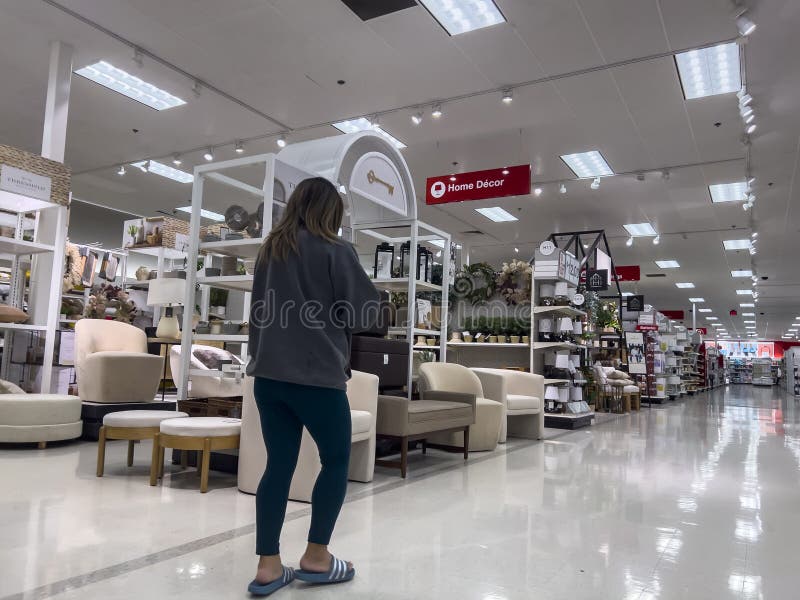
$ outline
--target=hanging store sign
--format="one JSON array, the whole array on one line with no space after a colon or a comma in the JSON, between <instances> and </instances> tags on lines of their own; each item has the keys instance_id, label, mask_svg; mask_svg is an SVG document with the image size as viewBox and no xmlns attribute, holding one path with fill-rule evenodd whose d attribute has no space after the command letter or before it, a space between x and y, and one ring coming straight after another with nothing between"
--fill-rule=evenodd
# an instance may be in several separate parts
<instances>
[{"instance_id":1,"label":"hanging store sign","mask_svg":"<svg viewBox=\"0 0 800 600\"><path fill-rule=\"evenodd\" d=\"M521 165L508 167L428 178L426 185L426 204L431 205L467 201L483 200L502 197L528 195L530 191L531 169L530 165Z\"/></svg>"},{"instance_id":2,"label":"hanging store sign","mask_svg":"<svg viewBox=\"0 0 800 600\"><path fill-rule=\"evenodd\" d=\"M627 311L632 312L641 312L644 308L644 295L635 295L627 297L626 303L626 307Z\"/></svg>"},{"instance_id":3,"label":"hanging store sign","mask_svg":"<svg viewBox=\"0 0 800 600\"><path fill-rule=\"evenodd\" d=\"M5 164L0 166L0 189L32 198L48 201L51 199L51 188L52 182L51 178L34 174Z\"/></svg>"},{"instance_id":4,"label":"hanging store sign","mask_svg":"<svg viewBox=\"0 0 800 600\"><path fill-rule=\"evenodd\" d=\"M685 312L682 310L659 310L666 318L677 321L683 321L685 318Z\"/></svg>"},{"instance_id":5,"label":"hanging store sign","mask_svg":"<svg viewBox=\"0 0 800 600\"><path fill-rule=\"evenodd\" d=\"M586 271L586 289L590 291L604 291L608 289L608 271L604 269L600 270L588 269Z\"/></svg>"},{"instance_id":6,"label":"hanging store sign","mask_svg":"<svg viewBox=\"0 0 800 600\"><path fill-rule=\"evenodd\" d=\"M625 266L616 266L615 264L614 269L615 273L612 281L624 282L639 281L641 276L640 271L641 270L639 265Z\"/></svg>"}]
</instances>

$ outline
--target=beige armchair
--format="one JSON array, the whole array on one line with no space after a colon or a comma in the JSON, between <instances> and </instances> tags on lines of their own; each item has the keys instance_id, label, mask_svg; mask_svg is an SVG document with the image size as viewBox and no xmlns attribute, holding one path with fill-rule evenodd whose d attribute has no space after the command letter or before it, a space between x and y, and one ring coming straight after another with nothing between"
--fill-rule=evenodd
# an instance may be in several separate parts
<instances>
[{"instance_id":1,"label":"beige armchair","mask_svg":"<svg viewBox=\"0 0 800 600\"><path fill-rule=\"evenodd\" d=\"M82 401L107 404L116 403L144 403L154 401L161 379L164 357L147 354L147 339L144 331L131 325L115 321L94 319L83 319L76 324L75 365L79 395Z\"/></svg>"},{"instance_id":2,"label":"beige armchair","mask_svg":"<svg viewBox=\"0 0 800 600\"><path fill-rule=\"evenodd\" d=\"M191 398L223 398L238 397L243 395L243 389L242 380L231 377L223 377L200 375L194 376L190 375L191 387L190 394ZM240 363L239 359L226 350L206 345L194 344L192 348L192 355L190 359L190 370L207 371L213 370L201 361L197 356L198 351L210 355L214 355L221 359L232 359ZM181 345L175 345L170 348L170 367L174 381L181 381Z\"/></svg>"},{"instance_id":3,"label":"beige armchair","mask_svg":"<svg viewBox=\"0 0 800 600\"><path fill-rule=\"evenodd\" d=\"M350 480L366 483L372 481L374 473L377 407L378 399L378 377L372 374L352 370L352 377L347 385L347 395L351 410L352 426L352 442L349 475ZM244 393L241 436L239 453L238 484L239 490L246 493L255 494L267 464L267 454L262 435L258 410L253 393L253 378L245 377L243 389ZM290 489L290 499L303 502L310 502L314 484L321 468L317 446L310 435L304 429L298 461Z\"/></svg>"},{"instance_id":4,"label":"beige armchair","mask_svg":"<svg viewBox=\"0 0 800 600\"><path fill-rule=\"evenodd\" d=\"M465 366L449 363L428 362L420 365L419 376L419 387L422 399L428 399L432 392L452 392L475 396L475 421L469 432L468 451L489 451L495 449L500 437L501 427L505 417L502 403L493 398L489 399L477 375ZM464 445L463 433L454 432L446 434L437 434L428 438L429 442L454 447L460 447Z\"/></svg>"},{"instance_id":5,"label":"beige armchair","mask_svg":"<svg viewBox=\"0 0 800 600\"><path fill-rule=\"evenodd\" d=\"M502 422L499 441L504 444L508 436L532 439L543 439L544 417L543 403L544 395L544 376L520 371L503 369L473 368L472 370L480 380L485 395L500 402L504 406L505 416Z\"/></svg>"}]
</instances>

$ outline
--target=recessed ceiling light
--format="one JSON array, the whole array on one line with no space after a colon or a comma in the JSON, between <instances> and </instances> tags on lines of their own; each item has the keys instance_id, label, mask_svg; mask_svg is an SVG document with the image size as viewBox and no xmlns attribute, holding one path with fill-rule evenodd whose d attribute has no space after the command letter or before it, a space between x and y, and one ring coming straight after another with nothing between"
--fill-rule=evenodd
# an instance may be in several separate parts
<instances>
[{"instance_id":1,"label":"recessed ceiling light","mask_svg":"<svg viewBox=\"0 0 800 600\"><path fill-rule=\"evenodd\" d=\"M658 260L654 262L658 267L662 269L666 269L679 268L680 264L675 260Z\"/></svg>"},{"instance_id":2,"label":"recessed ceiling light","mask_svg":"<svg viewBox=\"0 0 800 600\"><path fill-rule=\"evenodd\" d=\"M683 289L693 288L696 286L692 283L686 282L682 282L678 283L675 283L676 287Z\"/></svg>"},{"instance_id":3,"label":"recessed ceiling light","mask_svg":"<svg viewBox=\"0 0 800 600\"><path fill-rule=\"evenodd\" d=\"M756 326L754 325L747 325L746 324L745 329L753 330L756 329Z\"/></svg>"},{"instance_id":4,"label":"recessed ceiling light","mask_svg":"<svg viewBox=\"0 0 800 600\"><path fill-rule=\"evenodd\" d=\"M752 303L740 303L739 306L743 308L754 308L756 304Z\"/></svg>"},{"instance_id":5,"label":"recessed ceiling light","mask_svg":"<svg viewBox=\"0 0 800 600\"><path fill-rule=\"evenodd\" d=\"M479 208L474 210L485 217L495 222L504 222L517 221L518 219L501 207L490 207L486 208Z\"/></svg>"},{"instance_id":6,"label":"recessed ceiling light","mask_svg":"<svg viewBox=\"0 0 800 600\"><path fill-rule=\"evenodd\" d=\"M282 135L277 138L276 143L279 148L283 148L286 147L287 143L286 136Z\"/></svg>"},{"instance_id":7,"label":"recessed ceiling light","mask_svg":"<svg viewBox=\"0 0 800 600\"><path fill-rule=\"evenodd\" d=\"M622 225L630 235L640 237L653 236L657 235L657 232L649 222L644 223L628 224Z\"/></svg>"},{"instance_id":8,"label":"recessed ceiling light","mask_svg":"<svg viewBox=\"0 0 800 600\"><path fill-rule=\"evenodd\" d=\"M438 104L433 105L433 106L431 114L432 118L436 119L441 118L443 112L441 108L441 104L436 103Z\"/></svg>"},{"instance_id":9,"label":"recessed ceiling light","mask_svg":"<svg viewBox=\"0 0 800 600\"><path fill-rule=\"evenodd\" d=\"M736 292L737 295L752 295L753 291L750 289L737 289Z\"/></svg>"},{"instance_id":10,"label":"recessed ceiling light","mask_svg":"<svg viewBox=\"0 0 800 600\"><path fill-rule=\"evenodd\" d=\"M493 0L418 0L451 36L457 35L479 29L502 23L506 20L496 5Z\"/></svg>"},{"instance_id":11,"label":"recessed ceiling light","mask_svg":"<svg viewBox=\"0 0 800 600\"><path fill-rule=\"evenodd\" d=\"M538 187L536 187L533 192L534 192L534 195L538 197L542 195L543 191L542 188Z\"/></svg>"},{"instance_id":12,"label":"recessed ceiling light","mask_svg":"<svg viewBox=\"0 0 800 600\"><path fill-rule=\"evenodd\" d=\"M689 298L689 301L693 303L703 303L705 302L704 298L698 297L693 297Z\"/></svg>"},{"instance_id":13,"label":"recessed ceiling light","mask_svg":"<svg viewBox=\"0 0 800 600\"><path fill-rule=\"evenodd\" d=\"M724 240L723 245L725 250L734 250L749 249L751 246L751 241L748 239L733 239L731 240Z\"/></svg>"},{"instance_id":14,"label":"recessed ceiling light","mask_svg":"<svg viewBox=\"0 0 800 600\"><path fill-rule=\"evenodd\" d=\"M243 142L239 141L236 141L235 144L234 149L237 154L239 154L244 153L245 149L244 148Z\"/></svg>"},{"instance_id":15,"label":"recessed ceiling light","mask_svg":"<svg viewBox=\"0 0 800 600\"><path fill-rule=\"evenodd\" d=\"M367 118L362 117L335 123L332 125L344 133L351 133L370 130L375 132L386 139L398 149L403 149L407 147L404 143L385 131L379 125L373 125Z\"/></svg>"},{"instance_id":16,"label":"recessed ceiling light","mask_svg":"<svg viewBox=\"0 0 800 600\"><path fill-rule=\"evenodd\" d=\"M718 319L718 317L713 316L710 316L706 317L706 320L713 321L717 321Z\"/></svg>"},{"instance_id":17,"label":"recessed ceiling light","mask_svg":"<svg viewBox=\"0 0 800 600\"><path fill-rule=\"evenodd\" d=\"M753 312L744 312L743 311L742 316L755 316L755 313Z\"/></svg>"},{"instance_id":18,"label":"recessed ceiling light","mask_svg":"<svg viewBox=\"0 0 800 600\"><path fill-rule=\"evenodd\" d=\"M511 89L507 89L503 91L503 93L501 99L504 104L511 104L513 101L513 90Z\"/></svg>"},{"instance_id":19,"label":"recessed ceiling light","mask_svg":"<svg viewBox=\"0 0 800 600\"><path fill-rule=\"evenodd\" d=\"M183 100L116 67L105 61L101 61L74 71L76 74L92 81L157 110L164 110L186 104Z\"/></svg>"},{"instance_id":20,"label":"recessed ceiling light","mask_svg":"<svg viewBox=\"0 0 800 600\"><path fill-rule=\"evenodd\" d=\"M225 219L224 215L211 211L205 209L201 209L201 216L204 218L215 221L220 222L224 221ZM179 211L191 214L192 210L192 206L185 206L176 208L177 211Z\"/></svg>"},{"instance_id":21,"label":"recessed ceiling light","mask_svg":"<svg viewBox=\"0 0 800 600\"><path fill-rule=\"evenodd\" d=\"M752 270L731 270L731 276L734 278L748 277L752 277Z\"/></svg>"},{"instance_id":22,"label":"recessed ceiling light","mask_svg":"<svg viewBox=\"0 0 800 600\"><path fill-rule=\"evenodd\" d=\"M740 91L742 86L740 73L739 48L737 42L729 42L706 48L697 49L677 54L675 58L683 89L684 96L687 100L697 98Z\"/></svg>"},{"instance_id":23,"label":"recessed ceiling light","mask_svg":"<svg viewBox=\"0 0 800 600\"><path fill-rule=\"evenodd\" d=\"M798 332L798 329L787 329L787 332L791 333L795 333Z\"/></svg>"},{"instance_id":24,"label":"recessed ceiling light","mask_svg":"<svg viewBox=\"0 0 800 600\"><path fill-rule=\"evenodd\" d=\"M743 323L748 324L754 324L757 322L754 320L743 320Z\"/></svg>"},{"instance_id":25,"label":"recessed ceiling light","mask_svg":"<svg viewBox=\"0 0 800 600\"><path fill-rule=\"evenodd\" d=\"M716 327L720 328L724 326L723 325L718 323L714 323L713 322L712 327Z\"/></svg>"},{"instance_id":26,"label":"recessed ceiling light","mask_svg":"<svg viewBox=\"0 0 800 600\"><path fill-rule=\"evenodd\" d=\"M708 308L700 308L699 307L698 312L703 313L709 313L713 312L712 309Z\"/></svg>"},{"instance_id":27,"label":"recessed ceiling light","mask_svg":"<svg viewBox=\"0 0 800 600\"><path fill-rule=\"evenodd\" d=\"M740 182L736 182L710 185L709 188L712 202L717 203L743 201L747 199L748 187L745 180Z\"/></svg>"},{"instance_id":28,"label":"recessed ceiling light","mask_svg":"<svg viewBox=\"0 0 800 600\"><path fill-rule=\"evenodd\" d=\"M151 160L132 163L130 164L141 169L146 169L147 172L153 173L180 183L189 183L193 182L194 178L192 174L174 168L156 161Z\"/></svg>"},{"instance_id":29,"label":"recessed ceiling light","mask_svg":"<svg viewBox=\"0 0 800 600\"><path fill-rule=\"evenodd\" d=\"M613 171L600 152L596 150L585 152L566 155L561 155L561 158L574 173L577 177L582 178L601 177L614 175Z\"/></svg>"}]
</instances>

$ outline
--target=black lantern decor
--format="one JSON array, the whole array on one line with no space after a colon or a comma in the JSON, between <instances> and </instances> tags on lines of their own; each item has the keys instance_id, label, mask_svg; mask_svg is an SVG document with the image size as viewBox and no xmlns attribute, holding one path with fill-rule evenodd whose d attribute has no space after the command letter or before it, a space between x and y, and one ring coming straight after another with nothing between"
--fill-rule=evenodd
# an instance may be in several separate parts
<instances>
[{"instance_id":1,"label":"black lantern decor","mask_svg":"<svg viewBox=\"0 0 800 600\"><path fill-rule=\"evenodd\" d=\"M392 277L392 273L394 260L394 245L384 242L376 246L374 265L374 279L389 279Z\"/></svg>"},{"instance_id":2,"label":"black lantern decor","mask_svg":"<svg viewBox=\"0 0 800 600\"><path fill-rule=\"evenodd\" d=\"M433 253L419 244L417 247L417 267L416 276L418 280L428 282L430 281L431 269L433 261ZM400 258L400 271L402 277L409 277L410 247L410 242L405 242L401 245Z\"/></svg>"},{"instance_id":3,"label":"black lantern decor","mask_svg":"<svg viewBox=\"0 0 800 600\"><path fill-rule=\"evenodd\" d=\"M410 246L410 242L404 242L401 244L400 257L400 277L409 277L409 262Z\"/></svg>"}]
</instances>

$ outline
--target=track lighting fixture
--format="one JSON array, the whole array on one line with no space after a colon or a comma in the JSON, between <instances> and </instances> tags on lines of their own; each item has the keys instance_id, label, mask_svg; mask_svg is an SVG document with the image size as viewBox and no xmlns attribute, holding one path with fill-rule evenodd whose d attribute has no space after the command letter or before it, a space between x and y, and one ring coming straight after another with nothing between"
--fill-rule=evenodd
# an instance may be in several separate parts
<instances>
[{"instance_id":1,"label":"track lighting fixture","mask_svg":"<svg viewBox=\"0 0 800 600\"><path fill-rule=\"evenodd\" d=\"M559 193L562 194L566 194L567 191L566 187L564 183L561 183L559 189Z\"/></svg>"},{"instance_id":2,"label":"track lighting fixture","mask_svg":"<svg viewBox=\"0 0 800 600\"><path fill-rule=\"evenodd\" d=\"M182 160L179 154L174 154L173 157L172 161L173 165L178 166L182 165Z\"/></svg>"},{"instance_id":3,"label":"track lighting fixture","mask_svg":"<svg viewBox=\"0 0 800 600\"><path fill-rule=\"evenodd\" d=\"M754 123L752 123L747 127L746 132L748 135L752 134L756 129L756 124Z\"/></svg>"},{"instance_id":4,"label":"track lighting fixture","mask_svg":"<svg viewBox=\"0 0 800 600\"><path fill-rule=\"evenodd\" d=\"M743 209L744 211L748 211L750 208L750 204L746 202L746 203L743 204Z\"/></svg>"},{"instance_id":5,"label":"track lighting fixture","mask_svg":"<svg viewBox=\"0 0 800 600\"><path fill-rule=\"evenodd\" d=\"M670 177L670 173L669 169L663 169L661 175L663 180L665 181L669 181Z\"/></svg>"},{"instance_id":6,"label":"track lighting fixture","mask_svg":"<svg viewBox=\"0 0 800 600\"><path fill-rule=\"evenodd\" d=\"M534 195L537 197L541 196L543 192L542 188L538 187L535 187L533 193L534 191Z\"/></svg>"},{"instance_id":7,"label":"track lighting fixture","mask_svg":"<svg viewBox=\"0 0 800 600\"><path fill-rule=\"evenodd\" d=\"M212 161L214 158L213 150L210 146L206 151L203 156L204 159L208 162Z\"/></svg>"},{"instance_id":8,"label":"track lighting fixture","mask_svg":"<svg viewBox=\"0 0 800 600\"><path fill-rule=\"evenodd\" d=\"M595 177L590 186L591 190L595 190L599 189L600 185L600 177Z\"/></svg>"},{"instance_id":9,"label":"track lighting fixture","mask_svg":"<svg viewBox=\"0 0 800 600\"><path fill-rule=\"evenodd\" d=\"M241 141L237 141L236 140L234 149L237 154L240 154L244 152L244 146L242 142Z\"/></svg>"},{"instance_id":10,"label":"track lighting fixture","mask_svg":"<svg viewBox=\"0 0 800 600\"><path fill-rule=\"evenodd\" d=\"M751 237L753 238L757 238L759 234L757 234L759 233L754 231L754 232L751 233Z\"/></svg>"},{"instance_id":11,"label":"track lighting fixture","mask_svg":"<svg viewBox=\"0 0 800 600\"><path fill-rule=\"evenodd\" d=\"M443 113L441 107L441 105L437 103L437 104L433 105L432 111L431 114L432 118L437 119L441 117Z\"/></svg>"},{"instance_id":12,"label":"track lighting fixture","mask_svg":"<svg viewBox=\"0 0 800 600\"><path fill-rule=\"evenodd\" d=\"M633 236L629 237L627 241L626 240L626 245L627 247L631 247L633 244Z\"/></svg>"},{"instance_id":13,"label":"track lighting fixture","mask_svg":"<svg viewBox=\"0 0 800 600\"><path fill-rule=\"evenodd\" d=\"M142 51L138 48L134 48L134 54L132 59L135 64L140 68L142 68L144 63Z\"/></svg>"},{"instance_id":14,"label":"track lighting fixture","mask_svg":"<svg viewBox=\"0 0 800 600\"><path fill-rule=\"evenodd\" d=\"M655 245L659 245L660 243L660 235L656 235L653 239L653 244Z\"/></svg>"},{"instance_id":15,"label":"track lighting fixture","mask_svg":"<svg viewBox=\"0 0 800 600\"><path fill-rule=\"evenodd\" d=\"M740 107L745 107L749 105L753 100L751 95L742 90L736 94L739 96L739 101Z\"/></svg>"},{"instance_id":16,"label":"track lighting fixture","mask_svg":"<svg viewBox=\"0 0 800 600\"><path fill-rule=\"evenodd\" d=\"M423 119L423 113L421 112L417 112L413 114L412 113L411 120L414 125L419 125L422 123Z\"/></svg>"},{"instance_id":17,"label":"track lighting fixture","mask_svg":"<svg viewBox=\"0 0 800 600\"><path fill-rule=\"evenodd\" d=\"M519 253L519 248L517 247L514 248L515 253Z\"/></svg>"},{"instance_id":18,"label":"track lighting fixture","mask_svg":"<svg viewBox=\"0 0 800 600\"><path fill-rule=\"evenodd\" d=\"M378 115L373 115L365 118L367 119L367 120L373 128L377 128L380 127L380 120Z\"/></svg>"},{"instance_id":19,"label":"track lighting fixture","mask_svg":"<svg viewBox=\"0 0 800 600\"><path fill-rule=\"evenodd\" d=\"M283 134L277 138L276 143L280 148L284 148L287 144L286 138Z\"/></svg>"},{"instance_id":20,"label":"track lighting fixture","mask_svg":"<svg viewBox=\"0 0 800 600\"><path fill-rule=\"evenodd\" d=\"M116 175L123 176L126 174L126 170L124 165L120 165L118 170Z\"/></svg>"},{"instance_id":21,"label":"track lighting fixture","mask_svg":"<svg viewBox=\"0 0 800 600\"><path fill-rule=\"evenodd\" d=\"M509 104L513 102L513 93L512 89L508 88L508 89L504 90L502 96L502 102L506 104Z\"/></svg>"},{"instance_id":22,"label":"track lighting fixture","mask_svg":"<svg viewBox=\"0 0 800 600\"><path fill-rule=\"evenodd\" d=\"M756 24L752 20L748 18L744 12L736 18L736 22L737 28L741 36L747 36L751 34L756 28Z\"/></svg>"}]
</instances>

